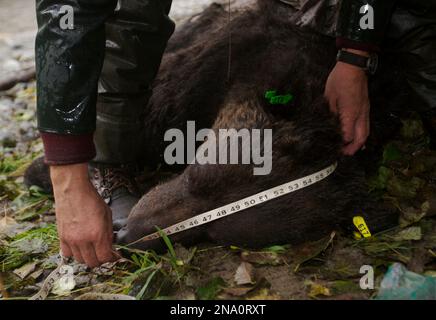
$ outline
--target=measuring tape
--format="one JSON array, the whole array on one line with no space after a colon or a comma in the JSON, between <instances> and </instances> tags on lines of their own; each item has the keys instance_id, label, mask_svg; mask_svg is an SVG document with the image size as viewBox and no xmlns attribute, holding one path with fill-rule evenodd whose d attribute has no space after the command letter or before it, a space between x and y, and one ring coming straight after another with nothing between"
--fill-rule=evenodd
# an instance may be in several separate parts
<instances>
[{"instance_id":1,"label":"measuring tape","mask_svg":"<svg viewBox=\"0 0 436 320\"><path fill-rule=\"evenodd\" d=\"M193 217L142 238L127 245L132 245L141 242L153 240L160 238L162 233L168 235L174 234L209 223L216 220L229 216L233 214L291 193L303 189L326 178L334 172L337 167L337 162L324 169L312 174L267 190L209 211ZM48 296L52 289L55 282L63 279L68 282L74 279L74 272L72 267L68 265L68 259L61 255L61 261L59 265L47 278L44 282L39 292L28 300L44 300ZM108 295L100 299L117 300L132 299L132 297L121 295Z\"/></svg>"},{"instance_id":2,"label":"measuring tape","mask_svg":"<svg viewBox=\"0 0 436 320\"><path fill-rule=\"evenodd\" d=\"M45 300L52 290L55 284L58 283L62 287L66 288L69 290L73 289L75 285L74 276L74 268L68 264L70 259L64 257L60 253L61 260L57 268L50 273L43 283L41 289L33 296L28 299L31 300ZM86 293L75 299L78 300L136 300L134 297L122 294L93 293Z\"/></svg>"},{"instance_id":3,"label":"measuring tape","mask_svg":"<svg viewBox=\"0 0 436 320\"><path fill-rule=\"evenodd\" d=\"M239 200L218 208L203 213L154 233L141 238L127 245L130 246L142 242L153 240L160 238L162 233L166 235L171 235L194 228L231 215L241 211L283 196L307 187L326 178L334 172L337 167L337 162L328 167L315 173L264 191L243 199Z\"/></svg>"},{"instance_id":4,"label":"measuring tape","mask_svg":"<svg viewBox=\"0 0 436 320\"><path fill-rule=\"evenodd\" d=\"M45 300L51 291L56 281L61 279L65 279L65 281L69 281L74 278L74 274L73 267L67 265L68 259L61 255L61 261L56 269L52 272L49 275L44 282L40 290L33 296L28 299L31 300Z\"/></svg>"}]
</instances>

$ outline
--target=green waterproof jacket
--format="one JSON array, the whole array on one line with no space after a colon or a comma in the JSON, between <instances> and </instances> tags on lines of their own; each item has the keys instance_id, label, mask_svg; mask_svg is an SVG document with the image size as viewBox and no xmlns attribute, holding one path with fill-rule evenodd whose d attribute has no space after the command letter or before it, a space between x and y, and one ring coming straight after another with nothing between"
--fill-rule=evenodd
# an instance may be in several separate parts
<instances>
[{"instance_id":1,"label":"green waterproof jacket","mask_svg":"<svg viewBox=\"0 0 436 320\"><path fill-rule=\"evenodd\" d=\"M36 40L36 56L38 100L37 105L38 128L43 134L43 140L51 134L69 136L91 134L95 130L97 85L104 59L105 45L105 22L114 11L117 5L117 0L37 0L37 19L39 29ZM436 107L436 0L343 0L337 24L337 38L338 46L369 50L383 50L385 44L389 42L389 49L397 52L401 59L407 79L421 101L420 108L427 109ZM64 4L74 8L74 29L61 29L59 25L64 14L59 11ZM374 14L374 29L361 29L362 8L366 6L371 6ZM305 0L315 3L328 0ZM139 4L142 0L133 0Z\"/></svg>"}]
</instances>

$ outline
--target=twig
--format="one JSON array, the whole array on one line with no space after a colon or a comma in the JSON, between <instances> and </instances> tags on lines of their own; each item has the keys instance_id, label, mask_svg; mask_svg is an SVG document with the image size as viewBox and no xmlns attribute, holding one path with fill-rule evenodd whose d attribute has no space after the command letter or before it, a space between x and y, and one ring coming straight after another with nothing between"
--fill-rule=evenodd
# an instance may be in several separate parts
<instances>
[{"instance_id":1,"label":"twig","mask_svg":"<svg viewBox=\"0 0 436 320\"><path fill-rule=\"evenodd\" d=\"M35 78L36 73L35 68L36 67L32 67L29 69L21 71L16 74L11 76L4 79L0 79L0 91L5 91L10 89L16 85L18 83L23 82L27 82Z\"/></svg>"}]
</instances>

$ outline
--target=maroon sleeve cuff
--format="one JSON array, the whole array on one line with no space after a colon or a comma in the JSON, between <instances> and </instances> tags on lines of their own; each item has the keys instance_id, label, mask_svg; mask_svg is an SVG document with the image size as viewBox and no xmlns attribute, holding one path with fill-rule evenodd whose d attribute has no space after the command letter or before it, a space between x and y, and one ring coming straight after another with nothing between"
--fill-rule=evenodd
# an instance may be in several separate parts
<instances>
[{"instance_id":1,"label":"maroon sleeve cuff","mask_svg":"<svg viewBox=\"0 0 436 320\"><path fill-rule=\"evenodd\" d=\"M355 41L340 37L339 36L336 40L336 45L339 49L346 48L364 51L371 52L377 52L380 50L378 46L373 44L368 43L364 43Z\"/></svg>"},{"instance_id":2,"label":"maroon sleeve cuff","mask_svg":"<svg viewBox=\"0 0 436 320\"><path fill-rule=\"evenodd\" d=\"M53 133L41 132L41 137L44 145L45 153L45 163L49 165L64 165L88 162L94 158L96 154L93 138L93 133L80 135L70 135Z\"/></svg>"}]
</instances>

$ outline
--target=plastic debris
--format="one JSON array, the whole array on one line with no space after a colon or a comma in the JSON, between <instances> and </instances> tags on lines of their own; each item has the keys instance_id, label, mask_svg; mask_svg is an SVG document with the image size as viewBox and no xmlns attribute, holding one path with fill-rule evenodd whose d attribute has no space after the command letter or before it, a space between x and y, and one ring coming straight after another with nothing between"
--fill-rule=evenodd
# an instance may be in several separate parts
<instances>
[{"instance_id":1,"label":"plastic debris","mask_svg":"<svg viewBox=\"0 0 436 320\"><path fill-rule=\"evenodd\" d=\"M389 268L381 283L380 289L376 299L379 300L436 300L436 278L433 277L420 275L409 271L400 263L395 263L389 267Z\"/></svg>"}]
</instances>

